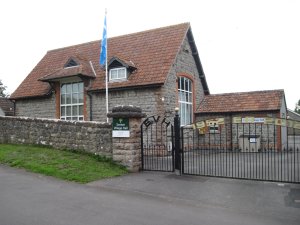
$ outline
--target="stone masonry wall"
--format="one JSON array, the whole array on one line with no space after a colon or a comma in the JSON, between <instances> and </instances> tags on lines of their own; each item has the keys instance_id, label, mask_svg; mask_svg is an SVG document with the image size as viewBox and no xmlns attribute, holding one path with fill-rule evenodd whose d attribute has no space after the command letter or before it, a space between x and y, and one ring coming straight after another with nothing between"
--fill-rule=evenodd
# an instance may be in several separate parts
<instances>
[{"instance_id":1,"label":"stone masonry wall","mask_svg":"<svg viewBox=\"0 0 300 225\"><path fill-rule=\"evenodd\" d=\"M159 106L163 106L161 98L162 97L161 92L161 88L157 87L158 88L150 88L127 90L109 91L109 111L111 112L112 108L121 105L133 105L141 108L145 114L150 115L158 114L163 113ZM92 94L93 101L93 105L92 109L93 113L93 120L102 122L106 121L105 92ZM88 97L87 106L88 112L88 116L90 115L89 106L89 99Z\"/></svg>"},{"instance_id":2,"label":"stone masonry wall","mask_svg":"<svg viewBox=\"0 0 300 225\"><path fill-rule=\"evenodd\" d=\"M64 149L84 151L108 156L112 156L112 144L111 125L106 123L92 122L74 122L57 120L30 118L8 117L0 117L0 143L10 143L33 144L37 144L51 146L58 149Z\"/></svg>"},{"instance_id":3,"label":"stone masonry wall","mask_svg":"<svg viewBox=\"0 0 300 225\"><path fill-rule=\"evenodd\" d=\"M193 78L194 94L193 92L194 98L194 110L197 110L198 106L204 96L204 92L203 87L200 80L195 61L192 55L192 51L188 42L186 37L176 58L167 78L165 84L162 89L162 97L164 97L164 115L168 117L172 118L176 115L174 110L178 105L178 89L177 78L183 74Z\"/></svg>"},{"instance_id":4,"label":"stone masonry wall","mask_svg":"<svg viewBox=\"0 0 300 225\"><path fill-rule=\"evenodd\" d=\"M54 93L48 98L42 98L18 100L16 101L15 116L29 117L36 118L50 118L54 119L56 116L55 98L55 94Z\"/></svg>"}]
</instances>

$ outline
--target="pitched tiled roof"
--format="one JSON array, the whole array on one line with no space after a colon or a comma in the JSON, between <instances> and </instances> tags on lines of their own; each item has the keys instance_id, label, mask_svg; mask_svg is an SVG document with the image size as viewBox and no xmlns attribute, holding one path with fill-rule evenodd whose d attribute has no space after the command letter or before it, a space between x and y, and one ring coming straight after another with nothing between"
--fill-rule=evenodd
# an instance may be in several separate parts
<instances>
[{"instance_id":1,"label":"pitched tiled roof","mask_svg":"<svg viewBox=\"0 0 300 225\"><path fill-rule=\"evenodd\" d=\"M210 95L206 95L198 108L197 113L212 113L217 112L215 113L234 112L239 112L248 111L246 112L255 111L267 111L278 110L281 108L282 100L284 97L284 90L268 90L266 91L242 92L237 93L215 94Z\"/></svg>"},{"instance_id":2,"label":"pitched tiled roof","mask_svg":"<svg viewBox=\"0 0 300 225\"><path fill-rule=\"evenodd\" d=\"M136 69L129 77L127 81L119 82L109 83L109 88L120 88L136 86L161 85L166 81L166 77L174 61L182 43L187 34L190 29L190 23L185 23L146 31L110 38L108 40L108 60L114 57L130 62L134 62ZM63 76L68 76L63 68L66 63L71 57L75 57L79 55L87 60L92 62L97 75L91 85L90 90L100 90L105 89L105 70L99 66L99 57L101 40L49 51L25 79L11 96L12 99L23 98L47 95L51 89L50 85L45 82L41 82L40 79L55 78Z\"/></svg>"},{"instance_id":3,"label":"pitched tiled roof","mask_svg":"<svg viewBox=\"0 0 300 225\"><path fill-rule=\"evenodd\" d=\"M14 106L13 102L6 98L2 97L0 97L0 107L7 117L8 116L13 116L14 112L13 107L14 109Z\"/></svg>"}]
</instances>

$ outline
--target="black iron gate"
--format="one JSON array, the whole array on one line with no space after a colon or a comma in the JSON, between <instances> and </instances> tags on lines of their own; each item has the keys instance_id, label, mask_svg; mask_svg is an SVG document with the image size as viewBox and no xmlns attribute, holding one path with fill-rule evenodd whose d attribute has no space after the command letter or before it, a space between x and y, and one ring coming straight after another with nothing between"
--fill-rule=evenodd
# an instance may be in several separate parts
<instances>
[{"instance_id":1,"label":"black iron gate","mask_svg":"<svg viewBox=\"0 0 300 225\"><path fill-rule=\"evenodd\" d=\"M143 170L158 171L165 171L170 172L174 171L174 130L172 122L165 117L157 116L151 116L144 120L141 126L141 154L142 168Z\"/></svg>"},{"instance_id":2,"label":"black iron gate","mask_svg":"<svg viewBox=\"0 0 300 225\"><path fill-rule=\"evenodd\" d=\"M294 121L286 121L282 119L266 118L255 118L244 120L237 118L225 122L224 118L217 118L204 121L200 121L192 125L180 127L178 114L174 119L174 127L171 120L158 116L153 116L146 119L141 126L142 165L143 170L166 171L172 171L177 170L183 174L232 178L296 183L300 183L300 122Z\"/></svg>"},{"instance_id":3,"label":"black iron gate","mask_svg":"<svg viewBox=\"0 0 300 225\"><path fill-rule=\"evenodd\" d=\"M185 174L207 176L223 177L244 179L296 183L300 183L300 144L297 133L299 133L298 122L291 123L289 128L284 119L272 119L263 118L257 121L254 120L250 121L242 120L230 122L226 124L223 118L219 118L200 122L189 126L181 127L181 134L180 136L182 161L182 173Z\"/></svg>"}]
</instances>

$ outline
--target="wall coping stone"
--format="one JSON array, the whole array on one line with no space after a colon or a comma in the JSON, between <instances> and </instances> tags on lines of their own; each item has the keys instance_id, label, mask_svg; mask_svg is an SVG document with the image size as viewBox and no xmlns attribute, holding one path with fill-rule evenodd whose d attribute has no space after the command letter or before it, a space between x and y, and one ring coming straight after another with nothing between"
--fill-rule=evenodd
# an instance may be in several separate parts
<instances>
[{"instance_id":1,"label":"wall coping stone","mask_svg":"<svg viewBox=\"0 0 300 225\"><path fill-rule=\"evenodd\" d=\"M112 113L108 113L107 116L110 118L142 118L146 117L146 114L142 112L141 108L137 106L131 106L133 105L125 106L122 105L114 107L113 106Z\"/></svg>"},{"instance_id":2,"label":"wall coping stone","mask_svg":"<svg viewBox=\"0 0 300 225\"><path fill-rule=\"evenodd\" d=\"M89 126L93 125L99 127L107 128L111 128L111 123L92 121L68 121L57 119L40 118L22 117L5 116L0 116L0 120L9 120L22 121L26 121L30 122L37 121L53 123L60 123L76 125L79 124L82 126Z\"/></svg>"}]
</instances>

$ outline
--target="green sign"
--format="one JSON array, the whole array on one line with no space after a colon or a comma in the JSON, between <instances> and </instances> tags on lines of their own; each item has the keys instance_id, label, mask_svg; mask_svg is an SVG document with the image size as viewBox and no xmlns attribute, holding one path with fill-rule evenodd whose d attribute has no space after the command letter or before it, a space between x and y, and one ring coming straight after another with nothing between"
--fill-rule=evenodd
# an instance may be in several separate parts
<instances>
[{"instance_id":1,"label":"green sign","mask_svg":"<svg viewBox=\"0 0 300 225\"><path fill-rule=\"evenodd\" d=\"M113 130L116 131L128 131L129 129L129 119L127 118L113 118L113 124L112 122L113 128Z\"/></svg>"}]
</instances>

